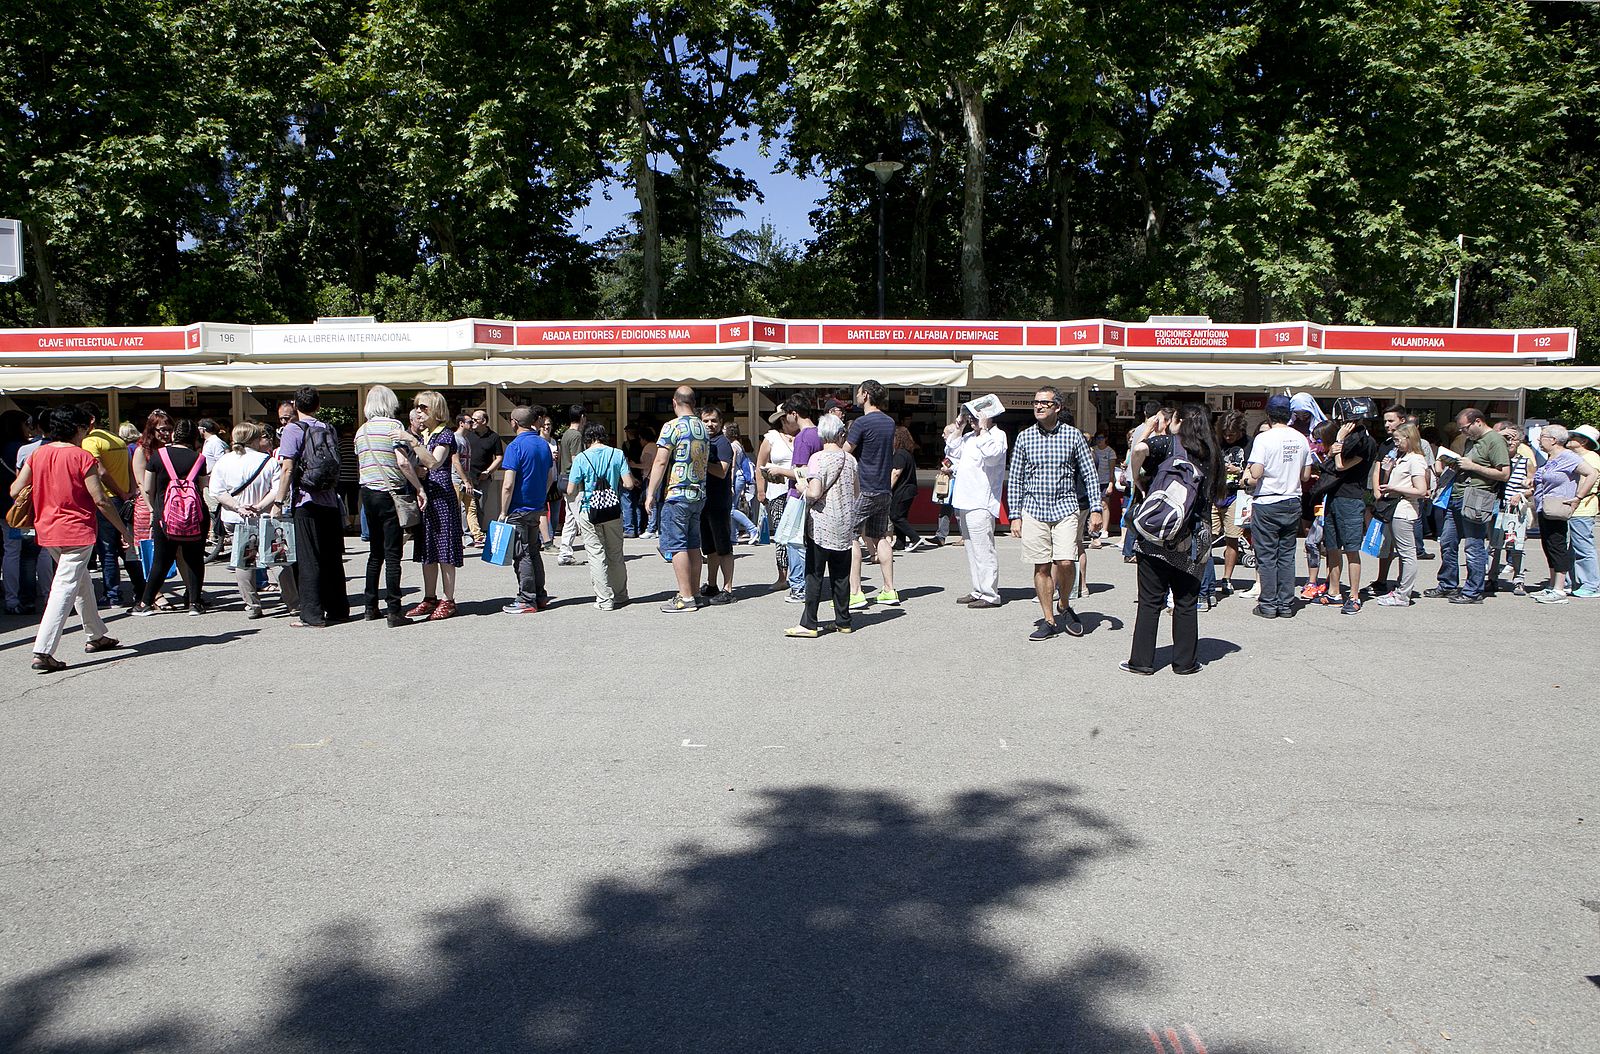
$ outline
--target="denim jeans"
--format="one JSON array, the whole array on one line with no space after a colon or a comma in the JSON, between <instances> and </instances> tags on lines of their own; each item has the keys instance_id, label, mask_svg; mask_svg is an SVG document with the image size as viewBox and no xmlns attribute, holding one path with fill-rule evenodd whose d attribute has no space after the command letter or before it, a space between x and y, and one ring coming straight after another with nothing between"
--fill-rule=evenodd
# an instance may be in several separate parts
<instances>
[{"instance_id":1,"label":"denim jeans","mask_svg":"<svg viewBox=\"0 0 1600 1054\"><path fill-rule=\"evenodd\" d=\"M1440 563L1437 585L1440 590L1461 590L1463 597L1476 598L1483 596L1488 560L1486 540L1490 524L1475 524L1463 516L1459 491L1452 495L1450 506L1445 515L1439 539ZM1465 584L1460 581L1459 545L1465 541L1467 571Z\"/></svg>"},{"instance_id":2,"label":"denim jeans","mask_svg":"<svg viewBox=\"0 0 1600 1054\"><path fill-rule=\"evenodd\" d=\"M1297 540L1302 504L1296 499L1266 504L1257 502L1252 505L1252 534L1261 584L1259 604L1264 610L1285 613L1291 611L1294 593Z\"/></svg>"},{"instance_id":3,"label":"denim jeans","mask_svg":"<svg viewBox=\"0 0 1600 1054\"><path fill-rule=\"evenodd\" d=\"M1600 562L1597 558L1594 533L1595 517L1573 516L1568 522L1569 542L1573 564L1572 575L1574 589L1600 590Z\"/></svg>"},{"instance_id":4,"label":"denim jeans","mask_svg":"<svg viewBox=\"0 0 1600 1054\"><path fill-rule=\"evenodd\" d=\"M787 576L790 590L795 593L804 594L806 587L806 547L802 544L787 545Z\"/></svg>"},{"instance_id":5,"label":"denim jeans","mask_svg":"<svg viewBox=\"0 0 1600 1054\"><path fill-rule=\"evenodd\" d=\"M624 537L635 537L644 530L646 520L643 507L644 491L642 483L625 492L622 506L623 512L622 522Z\"/></svg>"},{"instance_id":6,"label":"denim jeans","mask_svg":"<svg viewBox=\"0 0 1600 1054\"><path fill-rule=\"evenodd\" d=\"M99 556L105 599L108 603L117 604L121 602L121 562L123 549L120 532L103 514L97 511L97 536L95 545Z\"/></svg>"},{"instance_id":7,"label":"denim jeans","mask_svg":"<svg viewBox=\"0 0 1600 1054\"><path fill-rule=\"evenodd\" d=\"M739 508L732 508L730 520L731 526L737 533L741 533L754 538L757 533L757 527Z\"/></svg>"}]
</instances>

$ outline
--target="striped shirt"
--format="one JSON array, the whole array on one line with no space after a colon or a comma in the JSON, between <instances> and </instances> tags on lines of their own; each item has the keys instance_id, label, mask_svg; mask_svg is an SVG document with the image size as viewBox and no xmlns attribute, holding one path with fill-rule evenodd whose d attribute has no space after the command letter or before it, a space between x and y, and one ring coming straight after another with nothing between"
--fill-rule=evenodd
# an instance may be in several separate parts
<instances>
[{"instance_id":1,"label":"striped shirt","mask_svg":"<svg viewBox=\"0 0 1600 1054\"><path fill-rule=\"evenodd\" d=\"M1102 511L1101 488L1088 483L1099 479L1092 452L1082 432L1062 422L1053 432L1043 432L1036 423L1020 433L1013 449L1007 483L1007 502L1013 516L1020 512L1042 522L1057 523L1081 511L1085 494L1091 512Z\"/></svg>"},{"instance_id":2,"label":"striped shirt","mask_svg":"<svg viewBox=\"0 0 1600 1054\"><path fill-rule=\"evenodd\" d=\"M393 433L401 425L393 418L374 417L360 425L355 434L354 443L360 486L374 491L403 492L409 489L397 463Z\"/></svg>"}]
</instances>

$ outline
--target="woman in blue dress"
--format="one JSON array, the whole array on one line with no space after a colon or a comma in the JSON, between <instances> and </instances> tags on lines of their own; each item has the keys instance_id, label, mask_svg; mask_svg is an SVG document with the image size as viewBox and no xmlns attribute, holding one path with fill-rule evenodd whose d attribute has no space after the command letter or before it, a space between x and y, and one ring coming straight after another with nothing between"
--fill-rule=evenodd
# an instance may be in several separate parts
<instances>
[{"instance_id":1,"label":"woman in blue dress","mask_svg":"<svg viewBox=\"0 0 1600 1054\"><path fill-rule=\"evenodd\" d=\"M457 438L452 428L447 402L442 394L432 390L419 393L414 400L414 408L426 414L422 429L422 444L417 451L417 459L427 473L423 478L425 501L422 510L422 528L419 557L423 570L424 599L405 613L408 617L439 621L456 614L455 590L456 572L464 560L461 506L451 478L452 466L459 453Z\"/></svg>"}]
</instances>

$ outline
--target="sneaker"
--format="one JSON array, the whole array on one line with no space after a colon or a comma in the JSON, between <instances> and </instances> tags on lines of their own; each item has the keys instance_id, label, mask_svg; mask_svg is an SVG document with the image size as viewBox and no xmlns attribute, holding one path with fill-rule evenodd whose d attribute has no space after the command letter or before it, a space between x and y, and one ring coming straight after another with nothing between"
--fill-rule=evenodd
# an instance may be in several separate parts
<instances>
[{"instance_id":1,"label":"sneaker","mask_svg":"<svg viewBox=\"0 0 1600 1054\"><path fill-rule=\"evenodd\" d=\"M255 620L260 619L265 616L263 610L260 606L247 607L246 614L246 618L250 620Z\"/></svg>"},{"instance_id":2,"label":"sneaker","mask_svg":"<svg viewBox=\"0 0 1600 1054\"><path fill-rule=\"evenodd\" d=\"M1341 613L1345 615L1354 615L1359 613L1363 603L1355 597L1351 596L1344 600L1341 609Z\"/></svg>"},{"instance_id":3,"label":"sneaker","mask_svg":"<svg viewBox=\"0 0 1600 1054\"><path fill-rule=\"evenodd\" d=\"M516 615L519 614L530 614L535 613L540 610L536 605L514 601L505 605L501 609L503 613Z\"/></svg>"},{"instance_id":4,"label":"sneaker","mask_svg":"<svg viewBox=\"0 0 1600 1054\"><path fill-rule=\"evenodd\" d=\"M718 588L707 584L701 587L698 595L709 598L717 596L722 591Z\"/></svg>"},{"instance_id":5,"label":"sneaker","mask_svg":"<svg viewBox=\"0 0 1600 1054\"><path fill-rule=\"evenodd\" d=\"M795 626L789 628L784 631L786 637L812 639L820 637L822 633L821 629L808 628L801 626Z\"/></svg>"},{"instance_id":6,"label":"sneaker","mask_svg":"<svg viewBox=\"0 0 1600 1054\"><path fill-rule=\"evenodd\" d=\"M722 606L730 604L734 602L734 596L730 590L721 590L709 597L709 604L717 606Z\"/></svg>"},{"instance_id":7,"label":"sneaker","mask_svg":"<svg viewBox=\"0 0 1600 1054\"><path fill-rule=\"evenodd\" d=\"M577 564L575 558L571 553L562 554L558 557L557 564L561 566L569 566Z\"/></svg>"},{"instance_id":8,"label":"sneaker","mask_svg":"<svg viewBox=\"0 0 1600 1054\"><path fill-rule=\"evenodd\" d=\"M1461 594L1459 589L1439 587L1435 587L1423 591L1422 596L1426 598L1437 599L1451 599Z\"/></svg>"},{"instance_id":9,"label":"sneaker","mask_svg":"<svg viewBox=\"0 0 1600 1054\"><path fill-rule=\"evenodd\" d=\"M1569 594L1573 599L1592 599L1600 596L1600 590L1587 587L1582 587Z\"/></svg>"},{"instance_id":10,"label":"sneaker","mask_svg":"<svg viewBox=\"0 0 1600 1054\"><path fill-rule=\"evenodd\" d=\"M1142 676L1151 676L1155 673L1154 669L1133 666L1130 662L1125 661L1118 664L1120 669L1125 672Z\"/></svg>"},{"instance_id":11,"label":"sneaker","mask_svg":"<svg viewBox=\"0 0 1600 1054\"><path fill-rule=\"evenodd\" d=\"M1379 606L1396 607L1408 607L1412 604L1409 598L1402 597L1396 592L1391 592L1380 597L1376 602Z\"/></svg>"},{"instance_id":12,"label":"sneaker","mask_svg":"<svg viewBox=\"0 0 1600 1054\"><path fill-rule=\"evenodd\" d=\"M791 604L801 604L805 603L805 594L801 591L789 591L785 598L785 602Z\"/></svg>"},{"instance_id":13,"label":"sneaker","mask_svg":"<svg viewBox=\"0 0 1600 1054\"><path fill-rule=\"evenodd\" d=\"M853 626L849 625L845 625L835 624L834 631L841 634L849 634L853 632Z\"/></svg>"},{"instance_id":14,"label":"sneaker","mask_svg":"<svg viewBox=\"0 0 1600 1054\"><path fill-rule=\"evenodd\" d=\"M898 606L900 603L900 595L895 591L883 590L876 594L876 600L878 603L890 606Z\"/></svg>"},{"instance_id":15,"label":"sneaker","mask_svg":"<svg viewBox=\"0 0 1600 1054\"><path fill-rule=\"evenodd\" d=\"M1538 603L1545 604L1565 604L1569 602L1568 598L1566 594L1549 590L1544 590L1541 594L1537 594L1534 598Z\"/></svg>"},{"instance_id":16,"label":"sneaker","mask_svg":"<svg viewBox=\"0 0 1600 1054\"><path fill-rule=\"evenodd\" d=\"M686 598L679 596L675 596L661 606L660 610L667 613L678 613L697 610L699 606L693 598Z\"/></svg>"},{"instance_id":17,"label":"sneaker","mask_svg":"<svg viewBox=\"0 0 1600 1054\"><path fill-rule=\"evenodd\" d=\"M1481 605L1484 599L1480 596L1476 597L1470 597L1464 594L1460 594L1451 598L1449 602L1452 604L1465 605ZM1563 603L1567 603L1564 596L1558 602Z\"/></svg>"},{"instance_id":18,"label":"sneaker","mask_svg":"<svg viewBox=\"0 0 1600 1054\"><path fill-rule=\"evenodd\" d=\"M870 602L864 593L855 593L850 595L848 606L849 610L861 610L867 608Z\"/></svg>"},{"instance_id":19,"label":"sneaker","mask_svg":"<svg viewBox=\"0 0 1600 1054\"><path fill-rule=\"evenodd\" d=\"M1514 583L1513 594L1514 596L1523 597L1527 596L1528 592L1523 582L1519 581Z\"/></svg>"},{"instance_id":20,"label":"sneaker","mask_svg":"<svg viewBox=\"0 0 1600 1054\"><path fill-rule=\"evenodd\" d=\"M1258 617L1269 619L1275 619L1281 616L1278 611L1258 605L1252 609L1252 613Z\"/></svg>"},{"instance_id":21,"label":"sneaker","mask_svg":"<svg viewBox=\"0 0 1600 1054\"><path fill-rule=\"evenodd\" d=\"M1299 596L1303 600L1310 601L1315 600L1327 593L1326 584L1320 583L1308 583L1300 592Z\"/></svg>"},{"instance_id":22,"label":"sneaker","mask_svg":"<svg viewBox=\"0 0 1600 1054\"><path fill-rule=\"evenodd\" d=\"M908 547L908 552L915 552L925 548L931 548L935 546L925 537L919 537L912 545Z\"/></svg>"},{"instance_id":23,"label":"sneaker","mask_svg":"<svg viewBox=\"0 0 1600 1054\"><path fill-rule=\"evenodd\" d=\"M1042 621L1038 627L1028 637L1028 641L1042 641L1050 639L1060 632L1054 623Z\"/></svg>"},{"instance_id":24,"label":"sneaker","mask_svg":"<svg viewBox=\"0 0 1600 1054\"><path fill-rule=\"evenodd\" d=\"M1260 599L1260 583L1258 581L1245 590L1237 594L1241 599L1252 600Z\"/></svg>"}]
</instances>

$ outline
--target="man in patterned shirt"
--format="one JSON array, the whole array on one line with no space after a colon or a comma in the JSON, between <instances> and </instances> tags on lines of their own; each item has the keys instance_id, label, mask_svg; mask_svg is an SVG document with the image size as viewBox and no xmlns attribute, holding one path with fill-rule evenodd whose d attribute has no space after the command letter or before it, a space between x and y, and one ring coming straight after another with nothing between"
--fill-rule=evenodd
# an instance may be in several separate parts
<instances>
[{"instance_id":1,"label":"man in patterned shirt","mask_svg":"<svg viewBox=\"0 0 1600 1054\"><path fill-rule=\"evenodd\" d=\"M1103 521L1101 489L1091 449L1080 430L1062 422L1062 400L1058 390L1048 385L1037 390L1033 402L1035 424L1020 433L1013 448L1007 484L1012 537L1022 539L1023 561L1033 564L1036 593L1044 618L1028 639L1041 642L1063 632L1076 637L1084 635L1084 625L1069 603L1074 582L1083 526L1081 493L1088 496L1090 532L1099 532ZM1058 617L1054 609L1056 595L1062 608Z\"/></svg>"},{"instance_id":2,"label":"man in patterned shirt","mask_svg":"<svg viewBox=\"0 0 1600 1054\"><path fill-rule=\"evenodd\" d=\"M682 386L674 391L673 402L676 419L663 428L657 442L658 449L646 494L646 513L652 511L665 476L666 480L665 503L660 512L659 553L672 564L679 592L661 608L668 613L692 611L701 606L696 597L702 565L701 517L706 497L706 479L711 441L706 426L696 414L696 393L692 387Z\"/></svg>"}]
</instances>

